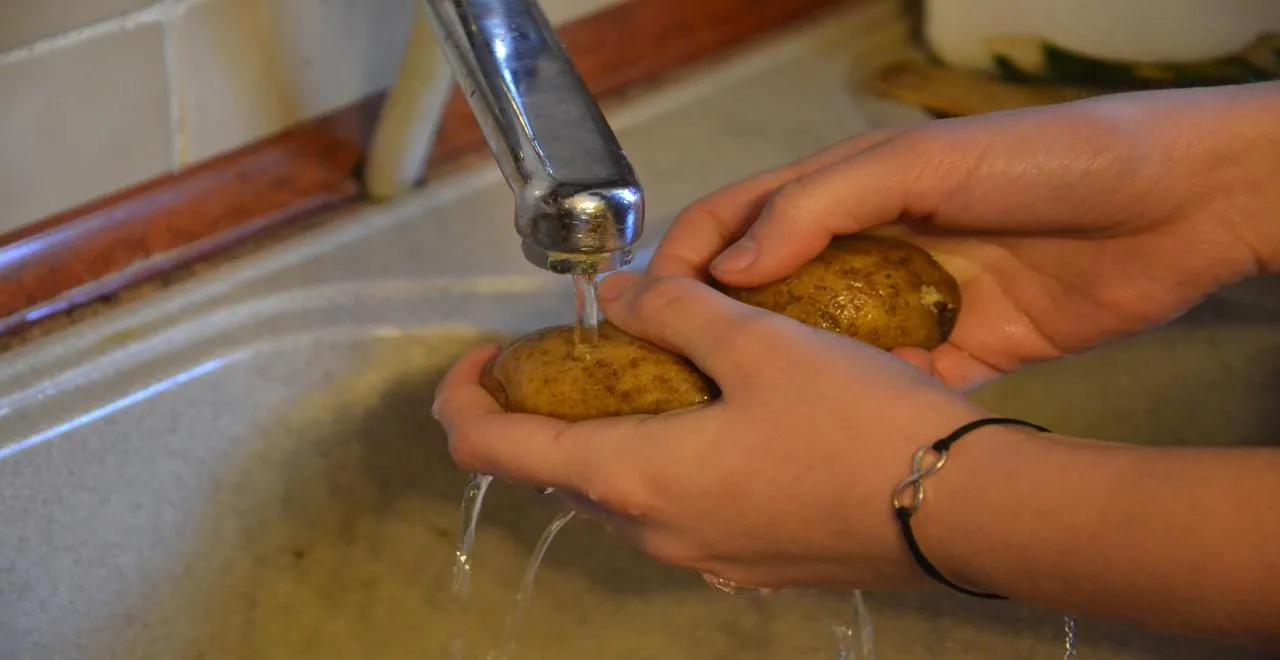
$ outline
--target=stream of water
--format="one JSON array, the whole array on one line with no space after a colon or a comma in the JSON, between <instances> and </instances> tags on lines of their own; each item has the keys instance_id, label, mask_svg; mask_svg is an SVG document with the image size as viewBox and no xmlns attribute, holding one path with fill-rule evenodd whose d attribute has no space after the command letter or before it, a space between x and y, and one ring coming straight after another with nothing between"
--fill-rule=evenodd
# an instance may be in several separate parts
<instances>
[{"instance_id":1,"label":"stream of water","mask_svg":"<svg viewBox=\"0 0 1280 660\"><path fill-rule=\"evenodd\" d=\"M461 521L459 541L456 545L451 587L452 594L460 608L465 602L469 594L470 582L473 560L473 552L480 514L484 497L492 480L491 476L475 474L470 479L465 489L461 507ZM450 648L450 660L466 660L466 639L459 637L454 640Z\"/></svg>"},{"instance_id":2,"label":"stream of water","mask_svg":"<svg viewBox=\"0 0 1280 660\"><path fill-rule=\"evenodd\" d=\"M580 351L585 349L597 343L599 339L598 323L599 319L599 313L596 289L597 283L597 276L592 274L574 274L573 278L576 306L575 331L575 348Z\"/></svg>"},{"instance_id":3,"label":"stream of water","mask_svg":"<svg viewBox=\"0 0 1280 660\"><path fill-rule=\"evenodd\" d=\"M834 626L838 640L837 660L874 660L874 632L869 611L862 591L857 590L852 593L850 600L850 617L847 624L838 624Z\"/></svg>"},{"instance_id":4,"label":"stream of water","mask_svg":"<svg viewBox=\"0 0 1280 660\"><path fill-rule=\"evenodd\" d=\"M454 596L462 602L468 597L472 567L472 555L478 524L479 517L486 491L492 480L491 476L473 474L465 490L461 507L462 516L460 537L455 552L455 560L452 579L452 591Z\"/></svg>"},{"instance_id":5,"label":"stream of water","mask_svg":"<svg viewBox=\"0 0 1280 660\"><path fill-rule=\"evenodd\" d=\"M508 616L501 645L487 654L486 660L507 660L516 648L521 625L532 598L537 573L548 549L558 533L574 516L574 512L566 507L545 529L524 571L514 605ZM460 606L466 602L469 591L474 545L485 494L492 480L491 475L473 475L465 489L461 508L461 533L456 548L451 592ZM872 626L862 592L856 591L851 594L847 619L833 625L836 642L836 660L874 660ZM595 275L573 275L576 305L575 332L575 350L582 351L599 342L598 325L599 317ZM451 660L466 660L465 639L458 638L451 647ZM741 589L726 583L713 584L716 588L732 594L746 592L766 597L769 592Z\"/></svg>"},{"instance_id":6,"label":"stream of water","mask_svg":"<svg viewBox=\"0 0 1280 660\"><path fill-rule=\"evenodd\" d=\"M547 551L559 531L574 517L574 512L566 507L544 530L524 571L515 604L508 618L500 650L490 654L486 660L508 660L509 655L514 651L518 638L519 630L533 594L536 576Z\"/></svg>"}]
</instances>

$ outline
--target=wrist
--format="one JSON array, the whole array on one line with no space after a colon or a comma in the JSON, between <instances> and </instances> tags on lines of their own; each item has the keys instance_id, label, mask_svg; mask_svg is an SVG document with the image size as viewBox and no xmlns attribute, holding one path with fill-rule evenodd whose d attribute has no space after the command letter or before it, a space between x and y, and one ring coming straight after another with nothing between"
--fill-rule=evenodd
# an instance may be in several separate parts
<instances>
[{"instance_id":1,"label":"wrist","mask_svg":"<svg viewBox=\"0 0 1280 660\"><path fill-rule=\"evenodd\" d=\"M929 480L927 496L913 522L914 531L925 555L950 580L968 588L1005 595L1008 577L1000 568L1007 564L1009 544L1023 529L1018 519L1026 515L1025 502L1017 489L1018 477L1034 467L1052 465L1050 436L1030 429L1008 426L992 426L973 431L952 448L944 469Z\"/></svg>"}]
</instances>

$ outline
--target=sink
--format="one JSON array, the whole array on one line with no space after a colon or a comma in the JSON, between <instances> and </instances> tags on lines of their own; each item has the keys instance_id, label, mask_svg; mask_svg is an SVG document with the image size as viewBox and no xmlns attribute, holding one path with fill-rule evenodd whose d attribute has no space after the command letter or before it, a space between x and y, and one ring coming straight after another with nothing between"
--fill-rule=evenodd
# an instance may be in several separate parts
<instances>
[{"instance_id":1,"label":"sink","mask_svg":"<svg viewBox=\"0 0 1280 660\"><path fill-rule=\"evenodd\" d=\"M461 608L449 596L450 568L465 476L453 467L428 407L441 372L471 345L573 318L568 282L533 270L522 260L510 223L511 195L495 171L479 169L435 184L395 204L357 208L348 218L5 355L0 372L0 659L136 660L205 658L437 660L461 635L471 660L498 641L534 542L556 513L551 501L527 489L497 483L490 492L477 543L471 601ZM805 155L842 138L882 125L923 120L917 111L858 103L849 93L850 64L866 65L907 35L893 2L871 2L610 111L652 201L645 245L653 245L677 210L708 190ZM1075 358L1026 370L974 394L991 409L1041 422L1061 432L1144 443L1274 442L1280 386L1280 284L1272 277L1223 292L1164 329ZM516 658L577 660L716 658L790 660L835 657L831 626L849 620L844 598L736 598L708 589L696 575L659 565L589 523L574 520L550 549L518 641ZM868 594L879 656L888 660L1062 658L1060 613L926 590ZM1244 659L1267 656L1087 620L1080 623L1082 659Z\"/></svg>"},{"instance_id":2,"label":"sink","mask_svg":"<svg viewBox=\"0 0 1280 660\"><path fill-rule=\"evenodd\" d=\"M460 635L477 650L500 637L524 565L540 532L556 513L552 502L531 490L502 484L492 488L479 535L471 600L463 608L450 598L448 584L465 475L454 468L428 408L438 377L464 351L480 342L571 319L572 297L566 281L542 275L431 281L369 281L304 289L209 311L161 331L121 339L108 351L1 398L0 465L0 658L152 659L157 658L442 658ZM657 564L591 524L574 522L550 549L514 657L543 658L834 658L831 629L848 615L836 597L745 599L713 592L691 574ZM978 394L988 405L1084 433L1158 443L1225 438L1224 417L1235 415L1234 429L1268 430L1263 404L1275 401L1278 310L1225 296L1159 333L1018 375ZM1060 643L1057 616L1014 604L978 602L932 591L870 596L880 653L887 658L1053 658ZM1080 627L1086 658L1221 658L1223 649L1086 621Z\"/></svg>"},{"instance_id":3,"label":"sink","mask_svg":"<svg viewBox=\"0 0 1280 660\"><path fill-rule=\"evenodd\" d=\"M5 412L0 453L0 613L0 658L105 658L442 658L461 634L479 649L499 638L532 545L556 512L551 501L526 488L494 486L478 539L471 597L466 608L452 601L448 586L465 476L451 465L441 431L428 413L436 381L451 362L477 343L572 318L572 294L559 278L532 277L432 282L374 282L301 291L213 312L154 335L137 339L0 402ZM667 649L683 649L702 657L769 658L829 657L831 624L845 612L830 600L810 599L760 603L715 595L696 576L652 563L612 536L584 523L570 525L551 549L519 641L519 658L669 657Z\"/></svg>"}]
</instances>

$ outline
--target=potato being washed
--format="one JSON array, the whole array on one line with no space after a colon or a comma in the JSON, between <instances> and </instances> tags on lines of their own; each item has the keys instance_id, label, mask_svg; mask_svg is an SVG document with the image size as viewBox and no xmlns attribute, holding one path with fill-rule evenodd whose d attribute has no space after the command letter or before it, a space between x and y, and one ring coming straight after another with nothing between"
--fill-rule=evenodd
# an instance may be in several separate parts
<instances>
[{"instance_id":1,"label":"potato being washed","mask_svg":"<svg viewBox=\"0 0 1280 660\"><path fill-rule=\"evenodd\" d=\"M900 239L868 235L836 237L819 256L783 280L751 289L720 287L723 292L739 301L888 350L900 347L936 348L947 340L957 318L961 301L958 283L927 251ZM714 383L688 360L628 334L607 323L601 323L598 343L583 351L575 347L573 326L557 326L536 331L511 342L488 366L481 383L507 411L545 415L571 421L635 414L657 414L700 405L715 399L719 393Z\"/></svg>"},{"instance_id":2,"label":"potato being washed","mask_svg":"<svg viewBox=\"0 0 1280 660\"><path fill-rule=\"evenodd\" d=\"M544 415L570 421L635 414L655 414L695 406L712 400L719 395L715 383L683 357L628 334L605 321L599 325L598 342L585 349L576 346L574 325L552 326L524 335L507 346L486 368L480 382L506 411Z\"/></svg>"},{"instance_id":3,"label":"potato being washed","mask_svg":"<svg viewBox=\"0 0 1280 660\"><path fill-rule=\"evenodd\" d=\"M902 347L918 347L931 350L946 342L958 317L961 297L958 283L925 249L900 239L864 234L836 238L813 260L780 281L750 289L720 288L728 295L742 302L793 318L808 325L846 335L886 350Z\"/></svg>"}]
</instances>

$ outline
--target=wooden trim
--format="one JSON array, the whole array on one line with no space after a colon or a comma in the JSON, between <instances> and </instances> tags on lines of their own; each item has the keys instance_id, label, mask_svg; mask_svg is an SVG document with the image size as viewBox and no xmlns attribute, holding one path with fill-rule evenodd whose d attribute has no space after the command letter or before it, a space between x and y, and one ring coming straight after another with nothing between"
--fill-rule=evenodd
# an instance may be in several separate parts
<instances>
[{"instance_id":1,"label":"wooden trim","mask_svg":"<svg viewBox=\"0 0 1280 660\"><path fill-rule=\"evenodd\" d=\"M357 169L368 145L382 98L380 94L230 153L56 215L0 237L0 333L8 332L113 294L126 287L209 257L266 231L291 226L362 198ZM592 92L605 99L825 9L851 0L631 0L563 26L559 33ZM486 154L484 139L460 91L454 88L425 178L429 179Z\"/></svg>"}]
</instances>

